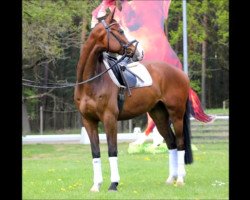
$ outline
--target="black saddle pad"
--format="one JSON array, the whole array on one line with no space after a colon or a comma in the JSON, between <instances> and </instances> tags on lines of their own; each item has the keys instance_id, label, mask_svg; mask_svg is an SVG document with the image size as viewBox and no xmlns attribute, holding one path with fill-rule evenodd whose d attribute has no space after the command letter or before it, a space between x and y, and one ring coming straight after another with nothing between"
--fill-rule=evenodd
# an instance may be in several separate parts
<instances>
[{"instance_id":1,"label":"black saddle pad","mask_svg":"<svg viewBox=\"0 0 250 200\"><path fill-rule=\"evenodd\" d=\"M111 66L112 68L112 70L117 79L121 85L126 86L125 82L123 80L121 73L123 73L123 75L127 82L129 87L135 87L137 81L136 76L131 73L127 70L126 71L126 67L128 64L134 62L129 58L127 57L122 61L116 65L115 66L113 65L117 62L117 58L113 56L109 55L107 60L110 68Z\"/></svg>"}]
</instances>

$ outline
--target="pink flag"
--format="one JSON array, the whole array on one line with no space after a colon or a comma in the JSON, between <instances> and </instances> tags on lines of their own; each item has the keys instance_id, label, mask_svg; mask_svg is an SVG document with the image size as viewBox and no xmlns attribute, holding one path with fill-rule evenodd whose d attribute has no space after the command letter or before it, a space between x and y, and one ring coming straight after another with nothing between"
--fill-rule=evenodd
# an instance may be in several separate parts
<instances>
[{"instance_id":1,"label":"pink flag","mask_svg":"<svg viewBox=\"0 0 250 200\"><path fill-rule=\"evenodd\" d=\"M158 61L163 61L173 65L178 68L182 70L183 68L181 63L178 57L174 51L171 47L167 38L164 31L164 22L168 17L171 0L130 0L132 1L122 0L122 9L120 12L117 8L115 15L115 18L124 29L132 36L139 41L144 51L144 56L143 60ZM191 112L194 118L200 121L205 122L211 122L214 118L204 113L199 99L196 93L191 89L190 90L189 98L191 105ZM97 17L98 13L103 11L107 8L114 9L115 5L115 0L103 0L101 4L92 12L93 17Z\"/></svg>"},{"instance_id":2,"label":"pink flag","mask_svg":"<svg viewBox=\"0 0 250 200\"><path fill-rule=\"evenodd\" d=\"M122 12L116 12L117 16L117 19L123 27L127 27L131 35L140 42L144 50L144 60L155 60L164 61L169 63L181 69L183 68L180 61L176 54L171 47L164 32L164 20L166 20L168 16L168 12L171 1L157 1L153 0L141 1L137 1L123 1L122 8Z\"/></svg>"}]
</instances>

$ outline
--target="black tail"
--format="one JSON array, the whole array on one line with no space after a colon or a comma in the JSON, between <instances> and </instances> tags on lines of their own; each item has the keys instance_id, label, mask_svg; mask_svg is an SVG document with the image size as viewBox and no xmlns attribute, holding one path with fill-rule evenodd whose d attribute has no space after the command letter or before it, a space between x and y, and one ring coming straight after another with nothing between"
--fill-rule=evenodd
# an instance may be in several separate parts
<instances>
[{"instance_id":1,"label":"black tail","mask_svg":"<svg viewBox=\"0 0 250 200\"><path fill-rule=\"evenodd\" d=\"M191 144L191 138L190 121L190 107L189 100L187 100L186 106L186 110L183 121L183 132L184 136L185 150L185 164L191 164L193 162L193 158Z\"/></svg>"}]
</instances>

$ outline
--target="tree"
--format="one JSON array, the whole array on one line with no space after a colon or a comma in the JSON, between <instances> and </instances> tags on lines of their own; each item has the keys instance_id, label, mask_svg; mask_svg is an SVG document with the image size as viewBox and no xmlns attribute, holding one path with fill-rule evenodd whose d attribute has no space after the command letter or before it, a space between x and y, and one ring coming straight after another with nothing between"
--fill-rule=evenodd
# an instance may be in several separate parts
<instances>
[{"instance_id":1,"label":"tree","mask_svg":"<svg viewBox=\"0 0 250 200\"><path fill-rule=\"evenodd\" d=\"M87 26L89 24L91 17L91 10L100 2L91 0L86 1L78 0L71 1L67 0L23 0L22 21L22 27L23 33L22 37L23 59L23 78L38 82L46 85L51 82L65 82L70 81L75 82L75 67L77 62L80 49L82 42L84 42L85 36L89 30ZM29 117L32 115L38 118L39 114L39 104L45 106L47 110L75 110L72 98L73 94L72 89L59 90L50 90L24 87L23 89L24 99L26 100Z\"/></svg>"},{"instance_id":2,"label":"tree","mask_svg":"<svg viewBox=\"0 0 250 200\"><path fill-rule=\"evenodd\" d=\"M200 94L202 93L203 105L205 104L205 100L207 100L208 107L218 107L223 100L228 98L228 22L228 0L216 0L212 1L204 0L191 0L187 2L187 12L188 42L188 56L189 76L191 80L191 85L194 90ZM183 56L182 37L182 1L172 1L169 13L169 20L168 27L170 44L171 44L181 60Z\"/></svg>"}]
</instances>

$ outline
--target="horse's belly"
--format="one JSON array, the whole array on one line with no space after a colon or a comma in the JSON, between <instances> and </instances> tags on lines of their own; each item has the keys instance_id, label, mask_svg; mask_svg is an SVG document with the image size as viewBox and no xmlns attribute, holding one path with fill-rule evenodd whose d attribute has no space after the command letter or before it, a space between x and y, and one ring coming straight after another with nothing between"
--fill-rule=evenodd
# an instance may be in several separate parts
<instances>
[{"instance_id":1,"label":"horse's belly","mask_svg":"<svg viewBox=\"0 0 250 200\"><path fill-rule=\"evenodd\" d=\"M145 113L152 109L159 99L159 97L158 92L154 91L153 93L152 90L155 90L151 87L147 87L149 88L138 88L131 91L132 95L131 97L126 97L123 108L118 117L119 120L124 120L133 118Z\"/></svg>"}]
</instances>

